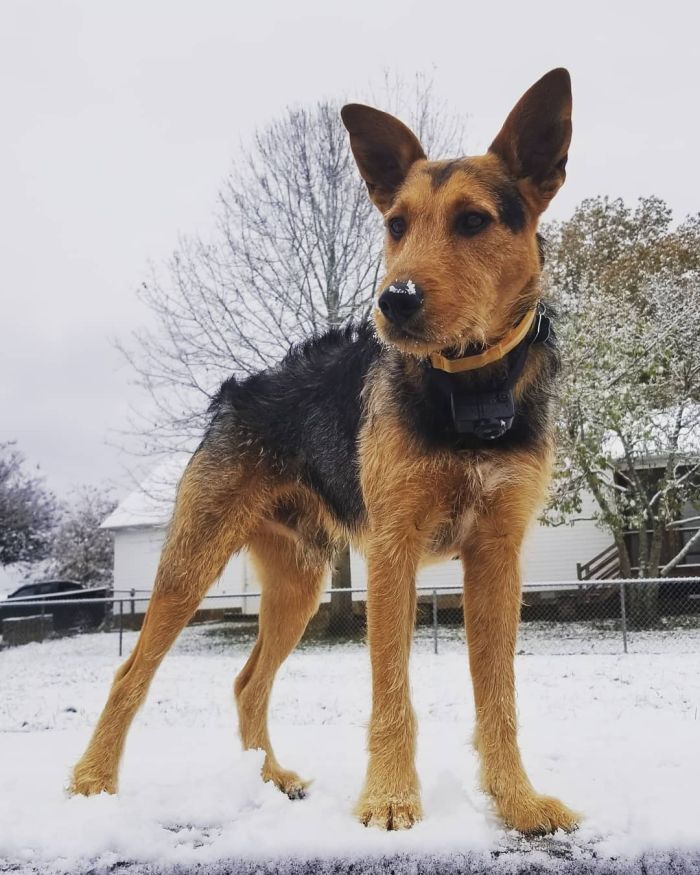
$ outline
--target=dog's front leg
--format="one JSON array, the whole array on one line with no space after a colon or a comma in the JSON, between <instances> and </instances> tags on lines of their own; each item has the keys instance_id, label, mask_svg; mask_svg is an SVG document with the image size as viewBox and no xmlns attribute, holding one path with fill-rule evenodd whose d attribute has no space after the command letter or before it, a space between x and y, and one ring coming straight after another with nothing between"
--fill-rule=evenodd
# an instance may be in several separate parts
<instances>
[{"instance_id":1,"label":"dog's front leg","mask_svg":"<svg viewBox=\"0 0 700 875\"><path fill-rule=\"evenodd\" d=\"M523 766L517 740L514 668L514 657L521 602L520 549L529 513L523 501L521 480L521 494L503 495L504 501L496 501L490 511L479 517L468 545L463 550L465 600L464 611L476 710L475 744L481 760L481 779L484 790L490 794L506 824L526 834L549 833L561 828L569 831L576 826L577 816L557 799L538 794L531 785Z\"/></svg>"},{"instance_id":2,"label":"dog's front leg","mask_svg":"<svg viewBox=\"0 0 700 875\"><path fill-rule=\"evenodd\" d=\"M372 670L373 702L368 741L369 761L365 785L356 809L357 816L367 825L388 829L408 828L422 816L415 762L416 722L410 699L408 668L410 648L414 628L416 604L415 576L419 552L417 544L406 537L376 537L368 550L368 570L369 574L367 607L368 637Z\"/></svg>"}]
</instances>

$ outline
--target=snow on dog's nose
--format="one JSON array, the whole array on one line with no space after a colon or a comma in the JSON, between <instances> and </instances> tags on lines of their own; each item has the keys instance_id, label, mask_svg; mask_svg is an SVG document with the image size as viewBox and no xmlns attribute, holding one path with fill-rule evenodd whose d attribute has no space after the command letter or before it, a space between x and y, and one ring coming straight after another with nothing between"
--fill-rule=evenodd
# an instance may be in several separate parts
<instances>
[{"instance_id":1,"label":"snow on dog's nose","mask_svg":"<svg viewBox=\"0 0 700 875\"><path fill-rule=\"evenodd\" d=\"M411 279L404 282L394 282L383 291L378 300L378 306L385 318L394 325L401 326L408 322L422 307L424 298L423 291Z\"/></svg>"}]
</instances>

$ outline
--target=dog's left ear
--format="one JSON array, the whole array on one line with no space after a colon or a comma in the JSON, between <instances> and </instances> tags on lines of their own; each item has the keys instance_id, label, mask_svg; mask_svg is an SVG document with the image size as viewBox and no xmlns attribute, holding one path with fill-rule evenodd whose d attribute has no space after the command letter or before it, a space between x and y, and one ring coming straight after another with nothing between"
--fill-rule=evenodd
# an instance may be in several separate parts
<instances>
[{"instance_id":1,"label":"dog's left ear","mask_svg":"<svg viewBox=\"0 0 700 875\"><path fill-rule=\"evenodd\" d=\"M502 159L516 179L525 181L532 192L539 211L543 211L565 180L565 171L572 130L571 120L572 102L570 75L565 68L557 68L544 75L521 98L510 113L501 130L488 149Z\"/></svg>"},{"instance_id":2,"label":"dog's left ear","mask_svg":"<svg viewBox=\"0 0 700 875\"><path fill-rule=\"evenodd\" d=\"M390 208L396 192L406 177L414 161L427 158L419 141L407 126L390 114L359 104L348 104L341 109L342 120L350 135L350 145L361 175L366 182L371 200L383 213Z\"/></svg>"}]
</instances>

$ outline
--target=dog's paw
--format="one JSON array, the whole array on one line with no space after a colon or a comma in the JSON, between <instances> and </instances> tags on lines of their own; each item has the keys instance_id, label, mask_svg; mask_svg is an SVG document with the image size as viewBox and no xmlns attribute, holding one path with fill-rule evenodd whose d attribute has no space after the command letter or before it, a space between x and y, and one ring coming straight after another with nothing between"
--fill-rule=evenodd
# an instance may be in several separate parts
<instances>
[{"instance_id":1,"label":"dog's paw","mask_svg":"<svg viewBox=\"0 0 700 875\"><path fill-rule=\"evenodd\" d=\"M355 808L356 817L366 826L379 828L385 830L394 830L409 829L417 822L422 819L422 811L420 802L417 796L413 795L399 796L362 797Z\"/></svg>"},{"instance_id":2,"label":"dog's paw","mask_svg":"<svg viewBox=\"0 0 700 875\"><path fill-rule=\"evenodd\" d=\"M97 795L103 792L110 794L116 794L117 790L117 779L113 776L99 773L86 767L81 767L79 763L74 769L68 787L68 793L71 795L79 795L90 796Z\"/></svg>"},{"instance_id":3,"label":"dog's paw","mask_svg":"<svg viewBox=\"0 0 700 875\"><path fill-rule=\"evenodd\" d=\"M262 774L263 780L267 782L270 781L291 799L301 799L305 797L311 782L304 780L296 773L292 771L283 769L276 765L271 766L266 764L263 769Z\"/></svg>"},{"instance_id":4,"label":"dog's paw","mask_svg":"<svg viewBox=\"0 0 700 875\"><path fill-rule=\"evenodd\" d=\"M541 835L553 833L560 829L566 832L570 832L576 829L581 817L556 798L532 793L517 796L510 804L499 804L498 807L506 825L517 830L525 835Z\"/></svg>"}]
</instances>

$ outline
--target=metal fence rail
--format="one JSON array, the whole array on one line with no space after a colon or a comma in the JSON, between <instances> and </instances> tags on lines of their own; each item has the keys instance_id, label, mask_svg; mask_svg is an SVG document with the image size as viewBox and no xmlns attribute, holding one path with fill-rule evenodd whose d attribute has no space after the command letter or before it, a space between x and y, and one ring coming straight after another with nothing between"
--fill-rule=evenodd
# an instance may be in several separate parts
<instances>
[{"instance_id":1,"label":"metal fence rail","mask_svg":"<svg viewBox=\"0 0 700 875\"><path fill-rule=\"evenodd\" d=\"M700 628L700 577L670 577L646 579L569 580L525 583L522 588L523 598L522 618L524 624L533 619L561 625L577 620L607 619L618 623L623 652L628 653L628 637L632 628L643 628L670 616L681 617ZM11 604L12 608L36 608L40 615L50 614L52 606L103 604L112 608L108 612L110 630L118 633L119 656L123 654L123 638L126 618L143 614L152 594L149 589L114 590L111 597L81 598L72 599L55 595L23 600L15 599L0 602L0 606ZM461 607L462 587L451 584L416 586L419 605L418 623L432 626L433 650L438 653L439 627L462 625ZM345 632L349 637L363 634L365 627L365 604L366 586L324 590L322 595L332 599L336 595L352 599ZM234 593L210 594L203 599L200 609L217 609L217 603L224 599L230 602L261 598L260 590ZM256 614L239 614L232 622L255 619ZM640 604L648 616L640 617Z\"/></svg>"}]
</instances>

